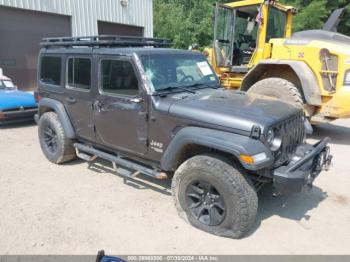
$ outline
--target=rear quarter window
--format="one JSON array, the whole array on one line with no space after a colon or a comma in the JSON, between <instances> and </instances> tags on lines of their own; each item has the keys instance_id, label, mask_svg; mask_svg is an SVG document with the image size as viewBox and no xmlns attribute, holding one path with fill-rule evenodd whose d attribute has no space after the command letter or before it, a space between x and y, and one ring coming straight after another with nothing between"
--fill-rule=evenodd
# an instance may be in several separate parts
<instances>
[{"instance_id":1,"label":"rear quarter window","mask_svg":"<svg viewBox=\"0 0 350 262\"><path fill-rule=\"evenodd\" d=\"M53 56L43 56L41 60L41 61L40 82L44 84L58 86L62 85L61 84L61 79L62 63L62 59L61 57Z\"/></svg>"},{"instance_id":2,"label":"rear quarter window","mask_svg":"<svg viewBox=\"0 0 350 262\"><path fill-rule=\"evenodd\" d=\"M85 90L89 90L91 87L91 59L87 58L77 58L73 57L68 59L68 64L67 62L68 68L68 78L67 83L70 88L75 88Z\"/></svg>"}]
</instances>

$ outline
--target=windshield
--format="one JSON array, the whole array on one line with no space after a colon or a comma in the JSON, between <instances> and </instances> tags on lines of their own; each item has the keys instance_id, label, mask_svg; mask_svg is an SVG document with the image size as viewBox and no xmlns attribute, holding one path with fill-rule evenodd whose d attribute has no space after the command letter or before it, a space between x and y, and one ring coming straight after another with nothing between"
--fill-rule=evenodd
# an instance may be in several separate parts
<instances>
[{"instance_id":1,"label":"windshield","mask_svg":"<svg viewBox=\"0 0 350 262\"><path fill-rule=\"evenodd\" d=\"M141 55L140 58L147 76L153 86L153 91L157 92L168 89L171 87L175 88L178 87L188 87L202 84L205 85L215 86L219 84L218 79L204 56L192 54L152 54L150 55Z\"/></svg>"},{"instance_id":2,"label":"windshield","mask_svg":"<svg viewBox=\"0 0 350 262\"><path fill-rule=\"evenodd\" d=\"M0 89L14 89L15 87L12 81L10 80L0 80Z\"/></svg>"}]
</instances>

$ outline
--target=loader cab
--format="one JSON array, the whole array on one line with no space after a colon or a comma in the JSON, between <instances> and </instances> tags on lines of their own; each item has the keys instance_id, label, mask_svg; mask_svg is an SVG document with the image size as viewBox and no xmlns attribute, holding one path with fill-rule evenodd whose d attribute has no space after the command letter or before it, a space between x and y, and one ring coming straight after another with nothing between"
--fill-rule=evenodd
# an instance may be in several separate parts
<instances>
[{"instance_id":1,"label":"loader cab","mask_svg":"<svg viewBox=\"0 0 350 262\"><path fill-rule=\"evenodd\" d=\"M252 0L223 4L217 3L215 11L214 44L213 42L214 52L214 67L218 68L217 72L219 75L224 72L231 73L243 74L247 73L250 68L260 60L269 58L271 55L271 44L269 44L270 39L275 38L285 38L291 35L292 12L290 7L284 6L274 1Z\"/></svg>"}]
</instances>

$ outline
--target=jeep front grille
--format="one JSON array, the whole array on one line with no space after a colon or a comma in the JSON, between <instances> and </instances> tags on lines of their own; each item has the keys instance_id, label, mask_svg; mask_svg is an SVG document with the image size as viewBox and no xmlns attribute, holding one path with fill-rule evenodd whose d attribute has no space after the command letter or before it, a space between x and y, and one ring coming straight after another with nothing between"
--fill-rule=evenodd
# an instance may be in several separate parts
<instances>
[{"instance_id":1,"label":"jeep front grille","mask_svg":"<svg viewBox=\"0 0 350 262\"><path fill-rule=\"evenodd\" d=\"M280 166L289 160L290 160L291 156L295 153L297 146L304 142L305 134L305 129L304 122L303 113L301 113L296 116L290 119L275 127L275 130L278 130L282 138L282 145L279 151L275 153L275 167Z\"/></svg>"}]
</instances>

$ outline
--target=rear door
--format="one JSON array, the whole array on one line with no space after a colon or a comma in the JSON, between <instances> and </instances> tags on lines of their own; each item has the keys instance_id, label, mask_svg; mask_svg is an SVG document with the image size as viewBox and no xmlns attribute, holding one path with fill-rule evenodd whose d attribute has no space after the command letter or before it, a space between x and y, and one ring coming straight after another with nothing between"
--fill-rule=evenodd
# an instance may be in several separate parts
<instances>
[{"instance_id":1,"label":"rear door","mask_svg":"<svg viewBox=\"0 0 350 262\"><path fill-rule=\"evenodd\" d=\"M99 94L95 102L94 118L95 122L97 139L101 144L114 149L136 153L142 155L146 153L148 148L148 136L147 97L141 86L140 78L137 70L131 58L127 57L113 57L101 56L98 58L99 82Z\"/></svg>"},{"instance_id":2,"label":"rear door","mask_svg":"<svg viewBox=\"0 0 350 262\"><path fill-rule=\"evenodd\" d=\"M93 118L93 112L94 94L92 90L92 84L93 61L91 55L85 55L75 54L73 55L68 55L66 58L65 85L65 98L64 102L77 134L81 138L88 140L93 141L95 137Z\"/></svg>"}]
</instances>

